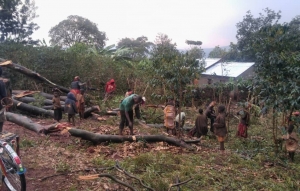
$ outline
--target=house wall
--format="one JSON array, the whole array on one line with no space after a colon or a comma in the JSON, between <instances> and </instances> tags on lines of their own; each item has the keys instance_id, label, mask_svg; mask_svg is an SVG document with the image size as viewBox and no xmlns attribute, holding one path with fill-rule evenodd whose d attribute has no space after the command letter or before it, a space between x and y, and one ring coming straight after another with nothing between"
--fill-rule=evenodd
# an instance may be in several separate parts
<instances>
[{"instance_id":1,"label":"house wall","mask_svg":"<svg viewBox=\"0 0 300 191\"><path fill-rule=\"evenodd\" d=\"M242 77L244 79L249 79L253 77L255 73L254 70L254 66L252 66L249 68L241 74L235 78L238 78Z\"/></svg>"},{"instance_id":2,"label":"house wall","mask_svg":"<svg viewBox=\"0 0 300 191\"><path fill-rule=\"evenodd\" d=\"M230 78L231 77L223 76L209 75L201 74L201 76L199 80L199 86L203 86L207 85L209 80L207 79L211 79L212 81L212 83L221 82L227 82Z\"/></svg>"}]
</instances>

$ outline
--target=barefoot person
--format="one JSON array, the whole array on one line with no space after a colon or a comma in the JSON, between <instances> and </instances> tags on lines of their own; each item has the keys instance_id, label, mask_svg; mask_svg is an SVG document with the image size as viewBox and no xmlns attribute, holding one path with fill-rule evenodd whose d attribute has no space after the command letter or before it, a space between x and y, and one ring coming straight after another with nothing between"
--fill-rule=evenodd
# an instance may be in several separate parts
<instances>
[{"instance_id":1,"label":"barefoot person","mask_svg":"<svg viewBox=\"0 0 300 191\"><path fill-rule=\"evenodd\" d=\"M218 108L218 115L213 125L214 127L214 132L217 137L218 140L220 144L220 150L223 151L225 150L224 143L227 132L226 126L225 113L225 107L224 105L220 105Z\"/></svg>"},{"instance_id":2,"label":"barefoot person","mask_svg":"<svg viewBox=\"0 0 300 191\"><path fill-rule=\"evenodd\" d=\"M142 97L136 94L132 94L124 99L121 103L119 109L120 107L121 120L119 126L119 135L123 135L123 129L127 122L130 130L130 135L133 135L133 106L134 104L138 104L142 102Z\"/></svg>"}]
</instances>

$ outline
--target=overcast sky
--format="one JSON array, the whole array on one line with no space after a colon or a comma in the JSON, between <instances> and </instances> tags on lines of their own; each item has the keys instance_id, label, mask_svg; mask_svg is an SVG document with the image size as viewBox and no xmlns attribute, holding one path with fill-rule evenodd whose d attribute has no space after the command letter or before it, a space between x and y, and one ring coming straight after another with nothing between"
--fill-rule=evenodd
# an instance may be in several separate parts
<instances>
[{"instance_id":1,"label":"overcast sky","mask_svg":"<svg viewBox=\"0 0 300 191\"><path fill-rule=\"evenodd\" d=\"M212 48L218 45L223 46L227 46L232 42L236 42L236 23L242 21L244 15L249 9L255 17L267 7L277 12L280 10L282 15L281 22L288 22L297 15L300 15L300 0L35 0L39 17L34 20L41 28L33 34L34 39L44 39L49 42L48 33L51 27L66 19L70 15L76 15L84 17L97 24L100 31L104 31L109 39L106 43L106 45L116 44L121 39L126 37L131 38L136 38L140 36L146 36L149 40L153 42L158 33L167 34L177 45L180 49L189 47L185 44L185 40L199 40L203 42L202 48Z\"/></svg>"}]
</instances>

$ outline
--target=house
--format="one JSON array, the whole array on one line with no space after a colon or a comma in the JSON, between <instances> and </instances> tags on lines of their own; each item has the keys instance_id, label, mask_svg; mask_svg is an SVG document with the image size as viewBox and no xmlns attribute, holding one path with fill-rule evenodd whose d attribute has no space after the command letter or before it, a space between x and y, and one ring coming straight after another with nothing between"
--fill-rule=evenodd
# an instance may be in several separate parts
<instances>
[{"instance_id":1,"label":"house","mask_svg":"<svg viewBox=\"0 0 300 191\"><path fill-rule=\"evenodd\" d=\"M247 79L252 78L254 74L254 62L222 62L221 59L212 59L208 58L205 60L206 66L205 64L206 71L202 73L200 77L199 84L202 85L210 84L218 82L224 82L229 81L230 78L236 79L240 78Z\"/></svg>"}]
</instances>

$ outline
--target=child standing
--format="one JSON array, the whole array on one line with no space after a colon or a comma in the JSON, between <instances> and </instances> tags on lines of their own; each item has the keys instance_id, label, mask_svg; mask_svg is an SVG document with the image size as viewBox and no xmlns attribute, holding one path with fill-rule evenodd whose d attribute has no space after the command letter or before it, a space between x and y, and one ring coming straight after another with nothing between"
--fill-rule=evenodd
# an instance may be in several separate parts
<instances>
[{"instance_id":1,"label":"child standing","mask_svg":"<svg viewBox=\"0 0 300 191\"><path fill-rule=\"evenodd\" d=\"M72 123L74 127L75 125L75 115L77 112L76 103L76 99L73 93L70 92L67 94L67 98L65 102L65 109L64 107L65 113L69 114L68 115L68 121L70 124L70 122L72 118Z\"/></svg>"},{"instance_id":2,"label":"child standing","mask_svg":"<svg viewBox=\"0 0 300 191\"><path fill-rule=\"evenodd\" d=\"M199 116L198 114L197 118L195 122L196 132L197 137L199 138L203 135L207 135L208 130L207 119L206 115L203 114L203 109L200 108L199 111Z\"/></svg>"},{"instance_id":3,"label":"child standing","mask_svg":"<svg viewBox=\"0 0 300 191\"><path fill-rule=\"evenodd\" d=\"M76 95L76 101L77 109L79 114L80 120L84 118L85 103L84 96L84 90L82 89L80 89L80 93Z\"/></svg>"},{"instance_id":4,"label":"child standing","mask_svg":"<svg viewBox=\"0 0 300 191\"><path fill-rule=\"evenodd\" d=\"M53 98L52 98L54 113L54 121L55 119L58 123L62 118L62 110L60 100L59 90L56 87L53 91Z\"/></svg>"},{"instance_id":5,"label":"child standing","mask_svg":"<svg viewBox=\"0 0 300 191\"><path fill-rule=\"evenodd\" d=\"M226 134L227 134L226 124L225 117L226 116L225 111L225 107L224 105L220 105L218 108L218 115L213 125L214 128L214 132L217 137L220 144L220 150L223 151L225 150L224 143Z\"/></svg>"}]
</instances>

